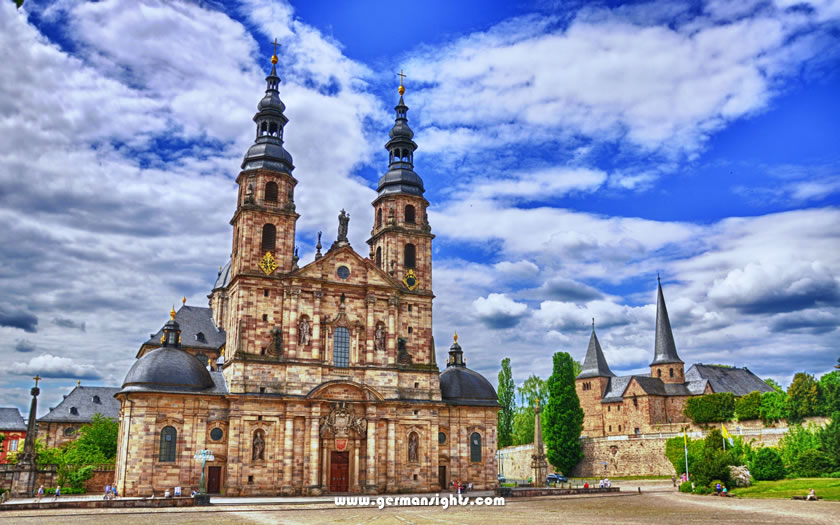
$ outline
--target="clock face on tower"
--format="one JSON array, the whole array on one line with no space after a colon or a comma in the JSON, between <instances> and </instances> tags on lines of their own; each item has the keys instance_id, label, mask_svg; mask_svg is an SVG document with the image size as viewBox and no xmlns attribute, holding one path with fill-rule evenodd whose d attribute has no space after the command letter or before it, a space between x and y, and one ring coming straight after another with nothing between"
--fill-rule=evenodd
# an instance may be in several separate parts
<instances>
[{"instance_id":1,"label":"clock face on tower","mask_svg":"<svg viewBox=\"0 0 840 525\"><path fill-rule=\"evenodd\" d=\"M413 269L409 269L405 275L402 281L409 290L412 291L418 287L419 282L415 274Z\"/></svg>"}]
</instances>

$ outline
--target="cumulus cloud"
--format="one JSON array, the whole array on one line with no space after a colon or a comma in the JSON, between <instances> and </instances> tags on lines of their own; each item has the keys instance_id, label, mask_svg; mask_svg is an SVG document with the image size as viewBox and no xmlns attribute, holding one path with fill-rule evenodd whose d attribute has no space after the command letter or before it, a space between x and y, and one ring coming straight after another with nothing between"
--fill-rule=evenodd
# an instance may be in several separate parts
<instances>
[{"instance_id":1,"label":"cumulus cloud","mask_svg":"<svg viewBox=\"0 0 840 525\"><path fill-rule=\"evenodd\" d=\"M529 295L543 299L578 302L585 302L603 298L604 294L597 289L584 283L563 277L555 277L546 282L539 288L529 293Z\"/></svg>"},{"instance_id":2,"label":"cumulus cloud","mask_svg":"<svg viewBox=\"0 0 840 525\"><path fill-rule=\"evenodd\" d=\"M24 339L18 339L15 343L15 348L14 346L15 351L23 353L29 353L35 351L36 347L31 341Z\"/></svg>"},{"instance_id":3,"label":"cumulus cloud","mask_svg":"<svg viewBox=\"0 0 840 525\"><path fill-rule=\"evenodd\" d=\"M37 331L38 318L34 315L28 312L8 306L0 304L0 326L5 326L13 328L17 328L27 332L33 333Z\"/></svg>"},{"instance_id":4,"label":"cumulus cloud","mask_svg":"<svg viewBox=\"0 0 840 525\"><path fill-rule=\"evenodd\" d=\"M473 301L473 307L478 318L485 326L494 329L499 329L510 328L516 325L523 316L527 315L528 309L527 304L519 303L509 298L505 294L491 293L486 298L480 297Z\"/></svg>"},{"instance_id":5,"label":"cumulus cloud","mask_svg":"<svg viewBox=\"0 0 840 525\"><path fill-rule=\"evenodd\" d=\"M18 375L23 375L36 374L42 377L51 378L94 379L101 379L102 375L95 366L86 364L80 364L77 360L65 357L56 356L51 354L46 354L34 357L27 362L20 362L12 363L8 368L9 372Z\"/></svg>"}]
</instances>

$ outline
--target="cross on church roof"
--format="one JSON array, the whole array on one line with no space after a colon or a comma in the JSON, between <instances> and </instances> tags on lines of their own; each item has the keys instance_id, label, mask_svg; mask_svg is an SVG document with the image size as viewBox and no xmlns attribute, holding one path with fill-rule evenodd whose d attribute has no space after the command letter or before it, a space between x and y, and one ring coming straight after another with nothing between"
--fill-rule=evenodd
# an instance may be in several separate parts
<instances>
[{"instance_id":1,"label":"cross on church roof","mask_svg":"<svg viewBox=\"0 0 840 525\"><path fill-rule=\"evenodd\" d=\"M402 68L398 74L400 78L400 86L399 86L398 91L402 97L403 93L404 95L405 89L403 84L403 80L406 76L403 72Z\"/></svg>"},{"instance_id":2,"label":"cross on church roof","mask_svg":"<svg viewBox=\"0 0 840 525\"><path fill-rule=\"evenodd\" d=\"M271 60L272 64L276 64L278 60L277 58L277 54L276 53L278 45L277 38L275 38L273 43L274 49L273 54Z\"/></svg>"},{"instance_id":3,"label":"cross on church roof","mask_svg":"<svg viewBox=\"0 0 840 525\"><path fill-rule=\"evenodd\" d=\"M37 375L33 378L35 381L35 387L39 386L38 385L38 381L42 378L41 377Z\"/></svg>"}]
</instances>

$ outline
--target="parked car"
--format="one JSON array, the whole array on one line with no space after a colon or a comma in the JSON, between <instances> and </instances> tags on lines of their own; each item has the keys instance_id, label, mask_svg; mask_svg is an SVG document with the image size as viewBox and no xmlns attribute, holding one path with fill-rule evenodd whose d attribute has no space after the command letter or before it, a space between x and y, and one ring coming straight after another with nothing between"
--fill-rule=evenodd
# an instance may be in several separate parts
<instances>
[{"instance_id":1,"label":"parked car","mask_svg":"<svg viewBox=\"0 0 840 525\"><path fill-rule=\"evenodd\" d=\"M568 482L568 478L564 476L556 473L552 473L547 476L547 482L552 483L560 483L560 482L564 483Z\"/></svg>"},{"instance_id":2,"label":"parked car","mask_svg":"<svg viewBox=\"0 0 840 525\"><path fill-rule=\"evenodd\" d=\"M498 481L500 484L506 482L506 478L501 474L498 474Z\"/></svg>"}]
</instances>

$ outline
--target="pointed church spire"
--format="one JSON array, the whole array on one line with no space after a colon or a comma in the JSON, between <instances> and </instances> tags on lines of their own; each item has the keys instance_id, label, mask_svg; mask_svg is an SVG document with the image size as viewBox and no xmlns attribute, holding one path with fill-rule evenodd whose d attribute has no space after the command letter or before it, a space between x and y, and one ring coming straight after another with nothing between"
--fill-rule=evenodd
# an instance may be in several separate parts
<instances>
[{"instance_id":1,"label":"pointed church spire","mask_svg":"<svg viewBox=\"0 0 840 525\"><path fill-rule=\"evenodd\" d=\"M402 193L421 196L425 192L422 179L413 171L413 155L418 146L413 140L413 132L408 124L407 117L408 108L405 104L403 96L406 91L402 80L405 76L401 71L399 75L401 79L398 91L400 95L399 101L395 108L396 116L394 125L389 133L390 140L386 143L385 147L389 152L389 171L380 178L377 190L380 196L385 194Z\"/></svg>"},{"instance_id":2,"label":"pointed church spire","mask_svg":"<svg viewBox=\"0 0 840 525\"><path fill-rule=\"evenodd\" d=\"M592 324L592 331L588 347L582 367L582 371L576 378L603 377L613 377L616 375L610 370L595 332L594 321L593 317Z\"/></svg>"},{"instance_id":3,"label":"pointed church spire","mask_svg":"<svg viewBox=\"0 0 840 525\"><path fill-rule=\"evenodd\" d=\"M651 365L674 363L684 363L678 356L662 289L660 280L658 275L657 315L656 316L655 351L654 359Z\"/></svg>"}]
</instances>

